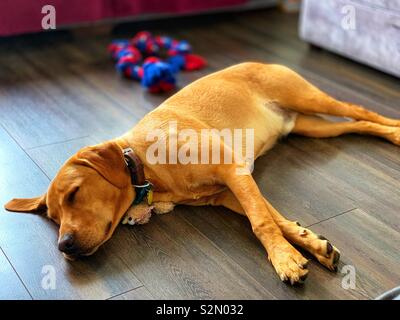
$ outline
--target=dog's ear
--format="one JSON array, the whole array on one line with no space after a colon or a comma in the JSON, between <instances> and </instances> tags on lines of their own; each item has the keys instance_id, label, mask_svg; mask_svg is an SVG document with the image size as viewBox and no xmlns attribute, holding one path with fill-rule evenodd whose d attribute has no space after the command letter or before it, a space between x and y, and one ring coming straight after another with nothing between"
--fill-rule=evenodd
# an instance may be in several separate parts
<instances>
[{"instance_id":1,"label":"dog's ear","mask_svg":"<svg viewBox=\"0 0 400 320\"><path fill-rule=\"evenodd\" d=\"M130 175L125 163L122 149L114 142L106 142L101 144L84 148L78 152L75 158L75 163L93 168L95 170L104 178L109 182L120 189L125 187L130 184Z\"/></svg>"},{"instance_id":2,"label":"dog's ear","mask_svg":"<svg viewBox=\"0 0 400 320\"><path fill-rule=\"evenodd\" d=\"M13 199L6 204L4 206L6 210L11 211L17 212L38 213L42 213L46 211L47 210L46 199L46 194L43 195L38 197L33 198L29 198Z\"/></svg>"}]
</instances>

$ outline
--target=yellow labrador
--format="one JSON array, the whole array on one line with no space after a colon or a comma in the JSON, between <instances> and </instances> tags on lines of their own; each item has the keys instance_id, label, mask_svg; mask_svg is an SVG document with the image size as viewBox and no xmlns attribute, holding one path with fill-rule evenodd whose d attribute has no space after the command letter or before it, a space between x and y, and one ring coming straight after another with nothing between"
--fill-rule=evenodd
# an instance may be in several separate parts
<instances>
[{"instance_id":1,"label":"yellow labrador","mask_svg":"<svg viewBox=\"0 0 400 320\"><path fill-rule=\"evenodd\" d=\"M200 149L184 149L185 164L168 157L167 162L149 160L149 149L154 148L154 133L166 132L160 139L166 143L165 153L174 153L187 142L182 139L175 139L181 130L189 130L210 141L216 137L209 132L216 130L253 129L252 145L255 159L270 149L280 137L293 133L311 137L324 138L349 133L367 134L379 136L400 145L400 121L387 118L356 105L339 101L323 93L293 71L283 66L254 63L243 63L209 75L187 86L144 117L134 128L119 138L80 150L63 165L44 195L31 199L13 199L5 205L7 210L26 212L46 212L48 217L60 225L59 236L59 249L70 259L94 253L98 247L110 238L119 222L135 200L143 204L145 198L158 213L169 212L175 204L200 205L221 205L249 218L254 232L265 248L268 256L280 278L293 284L304 280L307 275L306 260L291 244L295 244L309 251L322 264L331 270L336 270L340 254L338 250L326 239L292 221L287 220L265 199L250 174L248 161L242 157L234 157L234 161L195 161L187 163L187 150L200 154ZM238 152L220 135L217 155L234 154ZM353 118L352 122L331 123L314 114L324 114ZM212 152L201 147L205 158L209 158ZM239 149L245 150L247 140L243 138ZM145 213L137 222L147 222L148 218ZM176 126L171 131L171 122ZM177 145L170 145L173 139ZM131 184L141 184L135 188ZM210 129L205 135L204 129Z\"/></svg>"}]
</instances>

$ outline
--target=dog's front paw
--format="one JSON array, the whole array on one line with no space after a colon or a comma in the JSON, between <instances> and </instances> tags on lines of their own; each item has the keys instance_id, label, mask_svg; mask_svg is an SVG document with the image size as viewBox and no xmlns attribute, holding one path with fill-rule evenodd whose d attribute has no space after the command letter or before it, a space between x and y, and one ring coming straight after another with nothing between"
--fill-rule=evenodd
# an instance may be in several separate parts
<instances>
[{"instance_id":1,"label":"dog's front paw","mask_svg":"<svg viewBox=\"0 0 400 320\"><path fill-rule=\"evenodd\" d=\"M130 208L129 208L124 217L122 221L122 224L126 224L133 225L139 224L140 225L148 223L150 219L152 210L155 207L151 206L150 206L145 203L139 203L141 204L134 205Z\"/></svg>"},{"instance_id":2,"label":"dog's front paw","mask_svg":"<svg viewBox=\"0 0 400 320\"><path fill-rule=\"evenodd\" d=\"M308 260L301 255L295 248L285 241L281 241L281 242L273 247L274 248L268 257L282 281L289 282L293 285L303 283L307 277L308 273L307 264Z\"/></svg>"},{"instance_id":3,"label":"dog's front paw","mask_svg":"<svg viewBox=\"0 0 400 320\"><path fill-rule=\"evenodd\" d=\"M175 205L173 202L156 202L153 204L154 208L154 212L157 214L163 214L171 212L174 209Z\"/></svg>"}]
</instances>

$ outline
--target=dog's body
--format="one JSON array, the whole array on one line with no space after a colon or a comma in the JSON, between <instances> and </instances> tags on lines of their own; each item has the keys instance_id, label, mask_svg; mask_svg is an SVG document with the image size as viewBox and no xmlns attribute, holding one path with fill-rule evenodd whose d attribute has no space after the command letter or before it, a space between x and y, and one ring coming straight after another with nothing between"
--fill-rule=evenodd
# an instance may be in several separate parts
<instances>
[{"instance_id":1,"label":"dog's body","mask_svg":"<svg viewBox=\"0 0 400 320\"><path fill-rule=\"evenodd\" d=\"M144 117L132 130L116 140L119 145L132 147L142 160L146 159L146 152L154 141L148 139L148 133L161 129L168 133L170 139L173 134L168 126L173 122L177 122L178 132L187 129L193 129L200 137L202 129L231 130L245 128L254 128L254 152L256 158L271 148L279 138L290 133L295 124L295 113L279 107L278 103L261 91L254 88L254 81L249 81L249 77L253 71L246 63L205 77L187 86ZM175 203L195 203L205 197L211 196L221 191L226 187L224 181L218 178L215 172L222 165L202 164L175 165L168 163L163 165L153 165L145 167L146 178L154 183L157 191L154 196L154 201L171 201ZM183 145L185 141L178 141L177 149ZM171 151L167 140L167 155Z\"/></svg>"},{"instance_id":2,"label":"dog's body","mask_svg":"<svg viewBox=\"0 0 400 320\"><path fill-rule=\"evenodd\" d=\"M130 178L124 164L122 150L129 147L133 149L144 165L145 176L154 186L153 202L157 212L164 213L172 210L175 204L202 205L222 205L249 218L254 232L267 250L269 258L282 280L288 280L292 283L301 282L307 275L306 260L289 242L301 246L315 256L320 262L331 270L335 270L339 259L339 251L324 238L281 216L264 198L250 174L238 174L238 169L248 170L247 161L235 161L231 163L173 164L150 164L147 160L147 153L154 141L148 139L149 133L159 130L170 131L168 127L171 122L176 122L177 130L190 129L202 136L202 129L254 129L254 158L258 157L270 149L279 138L292 132L311 137L331 137L346 133L372 134L385 138L396 144L400 144L400 121L384 117L358 106L338 101L323 93L286 67L253 63L243 63L212 74L190 84L147 115L130 131L117 139L96 146L83 149L66 162L44 196L33 199L15 199L6 204L7 209L15 211L36 211L47 208L48 216L60 224L60 249L72 257L91 254L108 239L135 197L135 193L130 184ZM313 115L320 113L352 118L360 121L332 123ZM233 152L224 140L220 140L220 153ZM88 227L87 215L99 222L94 226ZM179 132L169 132L166 142ZM178 140L178 149L186 142ZM242 147L243 154L246 146L243 140ZM167 143L167 155L171 146ZM86 218L81 215L85 211Z\"/></svg>"}]
</instances>

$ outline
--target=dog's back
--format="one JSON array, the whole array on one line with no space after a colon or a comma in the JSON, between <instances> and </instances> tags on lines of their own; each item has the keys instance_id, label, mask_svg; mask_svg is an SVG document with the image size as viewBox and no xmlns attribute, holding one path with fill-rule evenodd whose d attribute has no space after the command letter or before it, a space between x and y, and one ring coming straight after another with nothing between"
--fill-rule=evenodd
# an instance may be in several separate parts
<instances>
[{"instance_id":1,"label":"dog's back","mask_svg":"<svg viewBox=\"0 0 400 320\"><path fill-rule=\"evenodd\" d=\"M254 149L256 158L271 148L280 137L288 134L293 128L295 121L295 113L281 108L278 102L268 96L268 92L264 91L262 83L265 79L273 65L269 65L257 63L243 63L201 78L184 88L147 115L143 119L134 129L135 137L140 132L145 132L160 128L166 130L169 122L176 122L180 130L188 128L198 131L202 129L228 130L254 128Z\"/></svg>"}]
</instances>

